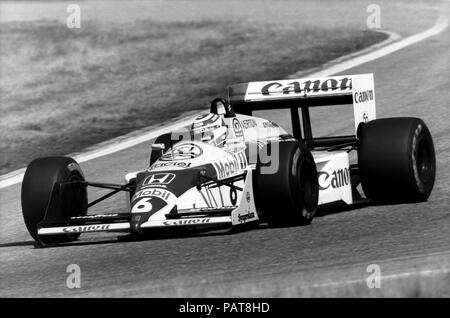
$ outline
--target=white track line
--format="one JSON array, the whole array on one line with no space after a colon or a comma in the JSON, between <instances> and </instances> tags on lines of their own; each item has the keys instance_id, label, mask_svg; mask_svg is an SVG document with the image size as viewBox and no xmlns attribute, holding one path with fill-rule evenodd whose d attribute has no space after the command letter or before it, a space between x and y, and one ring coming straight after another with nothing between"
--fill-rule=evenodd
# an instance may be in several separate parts
<instances>
[{"instance_id":1,"label":"white track line","mask_svg":"<svg viewBox=\"0 0 450 318\"><path fill-rule=\"evenodd\" d=\"M339 73L343 71L380 58L414 44L436 35L445 30L448 26L448 16L443 14L438 19L433 27L423 32L416 34L372 52L343 62L335 65L328 68L308 75L310 77L323 77Z\"/></svg>"},{"instance_id":2,"label":"white track line","mask_svg":"<svg viewBox=\"0 0 450 318\"><path fill-rule=\"evenodd\" d=\"M117 152L126 149L155 138L161 135L181 128L187 125L190 120L185 120L163 127L159 129L137 135L136 132L129 134L135 136L129 137L122 136L101 144L105 144L107 145L97 147L93 150L69 156L74 158L77 162L81 163ZM22 182L22 181L26 168L23 168L4 175L0 177L0 189Z\"/></svg>"},{"instance_id":3,"label":"white track line","mask_svg":"<svg viewBox=\"0 0 450 318\"><path fill-rule=\"evenodd\" d=\"M422 277L435 276L444 274L445 275L450 273L450 268L441 268L443 269L424 270L412 272L406 272L394 274L386 275L381 275L380 278L381 281L386 281L406 278L415 277ZM316 284L314 284L306 287L318 288L333 287L345 285L366 283L368 278L357 279L344 281L338 281Z\"/></svg>"},{"instance_id":4,"label":"white track line","mask_svg":"<svg viewBox=\"0 0 450 318\"><path fill-rule=\"evenodd\" d=\"M322 77L332 75L354 67L382 57L431 37L440 33L448 27L448 15L442 14L433 27L425 31L406 38L397 42L390 44L369 53L360 55L342 62L335 64L320 71L308 74L309 77ZM125 139L119 138L117 142L112 142L105 146L89 152L76 155L73 158L79 162L83 162L114 153L134 146L138 144L155 138L161 134L169 132L180 128L189 124L189 120L185 120L151 132ZM23 168L4 175L0 177L0 189L22 182L25 168ZM391 35L389 41L393 40Z\"/></svg>"}]
</instances>

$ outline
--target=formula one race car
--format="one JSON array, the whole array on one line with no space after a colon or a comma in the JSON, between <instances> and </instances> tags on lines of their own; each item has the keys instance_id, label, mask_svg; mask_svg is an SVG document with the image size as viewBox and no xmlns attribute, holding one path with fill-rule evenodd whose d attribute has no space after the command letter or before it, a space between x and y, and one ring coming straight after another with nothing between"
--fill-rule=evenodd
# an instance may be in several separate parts
<instances>
[{"instance_id":1,"label":"formula one race car","mask_svg":"<svg viewBox=\"0 0 450 318\"><path fill-rule=\"evenodd\" d=\"M79 165L73 159L66 157L37 158L28 165L22 185L22 206L25 223L32 237L43 245L73 241L86 232L114 231L140 235L167 228L207 230L223 227L237 228L241 225L263 222L273 225L294 225L311 223L319 205L335 202L344 202L349 205L362 201L371 203L418 202L427 200L433 188L435 177L435 155L432 137L424 122L417 118L395 118L375 119L375 100L373 74L323 78L282 80L231 85L228 89L228 99L217 98L212 102L210 112L197 117L185 129L160 136L153 142L149 166L140 171L127 174L123 185L92 182L86 181ZM353 135L313 138L309 110L315 106L353 104L355 128ZM128 192L126 213L88 214L88 208L121 191ZM289 134L272 121L252 116L253 111L286 109L290 111L293 133ZM110 193L88 203L87 186L111 189ZM349 154L357 150L357 163L350 164Z\"/></svg>"}]
</instances>

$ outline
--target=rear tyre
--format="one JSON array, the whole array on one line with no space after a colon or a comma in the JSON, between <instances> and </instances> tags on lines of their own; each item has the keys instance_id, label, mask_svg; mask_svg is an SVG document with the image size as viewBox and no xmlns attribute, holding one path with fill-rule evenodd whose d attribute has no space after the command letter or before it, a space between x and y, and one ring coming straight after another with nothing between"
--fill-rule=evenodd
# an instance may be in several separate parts
<instances>
[{"instance_id":1,"label":"rear tyre","mask_svg":"<svg viewBox=\"0 0 450 318\"><path fill-rule=\"evenodd\" d=\"M279 150L279 157L275 155L270 154L271 161L265 164L258 160L254 182L256 206L260 209L262 219L272 225L290 225L309 224L315 216L318 206L319 186L316 166L313 157L308 149L297 141L286 141L284 142L275 142ZM279 159L278 169L271 174L267 169L273 161ZM274 143L270 143L264 147L269 147L268 151L276 151L277 147L274 147Z\"/></svg>"},{"instance_id":2,"label":"rear tyre","mask_svg":"<svg viewBox=\"0 0 450 318\"><path fill-rule=\"evenodd\" d=\"M360 128L359 135L358 159L362 185L365 195L376 203L401 203L426 201L431 193L434 184L436 167L434 146L430 132L426 125L420 118L387 118L370 121Z\"/></svg>"},{"instance_id":3,"label":"rear tyre","mask_svg":"<svg viewBox=\"0 0 450 318\"><path fill-rule=\"evenodd\" d=\"M76 240L80 234L47 235L43 236L37 236L38 224L45 218L53 187L56 182L62 183L65 182L84 181L84 177L81 168L74 159L66 157L44 157L33 160L28 166L22 183L21 196L23 216L25 224L31 236L37 241L44 244L53 244L72 241ZM61 203L54 212L53 217L61 218L82 215L86 215L87 195L87 191L86 187L77 187L70 190L60 193Z\"/></svg>"}]
</instances>

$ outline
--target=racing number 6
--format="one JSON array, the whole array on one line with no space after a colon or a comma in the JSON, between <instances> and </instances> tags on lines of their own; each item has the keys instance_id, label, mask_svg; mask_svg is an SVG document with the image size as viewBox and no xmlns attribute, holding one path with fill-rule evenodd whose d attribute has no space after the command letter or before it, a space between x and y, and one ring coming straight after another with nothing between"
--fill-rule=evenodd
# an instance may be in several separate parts
<instances>
[{"instance_id":1,"label":"racing number 6","mask_svg":"<svg viewBox=\"0 0 450 318\"><path fill-rule=\"evenodd\" d=\"M150 212L152 209L152 205L150 202L151 198L143 198L133 205L133 207L131 211L131 213Z\"/></svg>"}]
</instances>

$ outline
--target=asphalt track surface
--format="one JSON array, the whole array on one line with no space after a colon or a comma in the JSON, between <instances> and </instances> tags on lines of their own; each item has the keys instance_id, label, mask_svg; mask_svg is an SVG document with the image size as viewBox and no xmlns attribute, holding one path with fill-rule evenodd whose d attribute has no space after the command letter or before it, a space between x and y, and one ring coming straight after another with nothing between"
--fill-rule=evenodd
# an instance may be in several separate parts
<instances>
[{"instance_id":1,"label":"asphalt track surface","mask_svg":"<svg viewBox=\"0 0 450 318\"><path fill-rule=\"evenodd\" d=\"M319 215L310 226L282 228L270 228L262 226L256 229L234 233L223 232L175 238L158 238L136 241L118 240L115 234L84 235L80 242L70 245L41 249L35 248L22 220L20 201L20 184L1 189L0 222L0 296L256 296L289 296L291 291L299 286L305 286L364 280L368 275L366 269L369 264L379 264L383 275L392 277L421 270L438 271L450 268L450 214L449 207L450 161L449 66L450 32L447 28L441 34L379 59L343 72L350 74L373 72L375 76L377 111L377 117L414 116L424 119L433 135L437 157L437 178L433 192L427 203L386 206L371 206L342 211L328 210ZM150 141L120 152L86 162L81 165L89 179L121 183L124 173L140 169L147 165ZM314 131L323 134L340 134L352 130L351 111L327 108L313 111ZM78 264L81 269L81 289L66 288L66 269L69 264ZM119 195L99 206L93 213L123 211L125 207L123 195ZM265 113L288 128L289 122L287 114ZM91 198L98 194L92 191Z\"/></svg>"}]
</instances>

